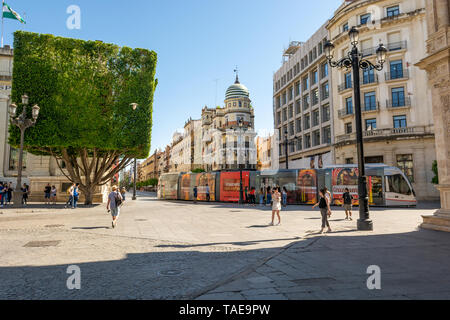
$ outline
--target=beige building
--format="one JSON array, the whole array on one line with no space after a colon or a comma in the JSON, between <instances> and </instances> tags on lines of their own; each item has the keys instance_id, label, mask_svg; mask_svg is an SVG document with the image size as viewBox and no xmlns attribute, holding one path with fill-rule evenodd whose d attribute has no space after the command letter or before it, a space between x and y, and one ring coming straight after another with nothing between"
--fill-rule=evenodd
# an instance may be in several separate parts
<instances>
[{"instance_id":1,"label":"beige building","mask_svg":"<svg viewBox=\"0 0 450 320\"><path fill-rule=\"evenodd\" d=\"M202 167L201 150L202 146L201 141L201 135L202 125L201 120L197 120L189 119L185 124L184 128L182 133L178 132L174 133L171 148L171 156L170 160L171 166L170 172L188 172Z\"/></svg>"},{"instance_id":2,"label":"beige building","mask_svg":"<svg viewBox=\"0 0 450 320\"><path fill-rule=\"evenodd\" d=\"M436 158L430 88L427 85L427 73L414 65L426 56L427 27L424 0L358 0L345 2L336 11L325 27L329 30L329 36L335 47L334 59L338 60L344 57L350 49L350 41L347 33L353 25L360 31L358 47L364 58L376 64L375 51L381 41L388 49L387 60L382 71L371 70L361 71L360 78L361 84L362 122L366 163L382 163L399 167L408 177L412 183L418 199L437 199L439 194L431 181L434 175L432 171L432 163ZM332 114L334 121L334 148L336 164L357 163L353 87L351 70L332 68L332 79L333 83L331 93L334 109Z\"/></svg>"},{"instance_id":3,"label":"beige building","mask_svg":"<svg viewBox=\"0 0 450 320\"><path fill-rule=\"evenodd\" d=\"M275 135L270 135L263 137L259 136L256 138L257 154L257 170L261 171L266 170L277 170L279 167L278 150L278 146L277 139L275 139Z\"/></svg>"},{"instance_id":4,"label":"beige building","mask_svg":"<svg viewBox=\"0 0 450 320\"><path fill-rule=\"evenodd\" d=\"M283 54L283 64L279 70L275 72L273 79L274 116L275 138L280 143L279 154L280 168L286 168L286 139L289 143L287 151L290 169L299 168L309 168L312 163L327 165L333 163L332 147L333 137L332 99L330 98L331 82L331 76L328 64L323 49L328 37L328 32L324 25L305 42L292 41Z\"/></svg>"}]
</instances>

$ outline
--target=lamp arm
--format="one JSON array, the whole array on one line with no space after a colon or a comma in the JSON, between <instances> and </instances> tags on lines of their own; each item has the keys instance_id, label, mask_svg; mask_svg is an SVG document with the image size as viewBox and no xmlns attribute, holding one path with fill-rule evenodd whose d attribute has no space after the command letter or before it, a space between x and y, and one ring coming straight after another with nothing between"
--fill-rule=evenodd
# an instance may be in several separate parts
<instances>
[{"instance_id":1,"label":"lamp arm","mask_svg":"<svg viewBox=\"0 0 450 320\"><path fill-rule=\"evenodd\" d=\"M337 61L328 60L331 67L336 67L341 68L345 67L346 69L350 69L352 64L352 59L349 57L345 57Z\"/></svg>"},{"instance_id":2,"label":"lamp arm","mask_svg":"<svg viewBox=\"0 0 450 320\"><path fill-rule=\"evenodd\" d=\"M377 71L381 71L383 68L383 63L375 64L367 60L364 59L359 62L359 67L364 70L367 69L376 69Z\"/></svg>"}]
</instances>

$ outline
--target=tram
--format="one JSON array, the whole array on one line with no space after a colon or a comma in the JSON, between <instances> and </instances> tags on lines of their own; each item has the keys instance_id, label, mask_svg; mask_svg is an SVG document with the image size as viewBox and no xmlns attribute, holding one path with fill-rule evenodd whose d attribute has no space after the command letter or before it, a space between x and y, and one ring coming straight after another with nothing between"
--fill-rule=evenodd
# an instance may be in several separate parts
<instances>
[{"instance_id":1,"label":"tram","mask_svg":"<svg viewBox=\"0 0 450 320\"><path fill-rule=\"evenodd\" d=\"M332 205L341 205L344 189L348 188L354 199L354 205L358 205L358 169L356 165L334 165L319 169L289 169L257 171L242 170L242 178L243 190L249 190L255 186L258 201L259 195L270 187L278 186L287 190L287 204L313 204L317 202L319 189L325 186L332 192ZM197 201L206 201L206 189L208 185L210 192L210 201L225 202L239 202L240 171L215 171L200 173L168 173L160 176L157 195L159 199L193 201L193 188L197 185ZM409 180L399 168L388 166L384 164L366 164L367 187L370 206L378 206L395 207L404 206L416 206L417 202L414 190Z\"/></svg>"}]
</instances>

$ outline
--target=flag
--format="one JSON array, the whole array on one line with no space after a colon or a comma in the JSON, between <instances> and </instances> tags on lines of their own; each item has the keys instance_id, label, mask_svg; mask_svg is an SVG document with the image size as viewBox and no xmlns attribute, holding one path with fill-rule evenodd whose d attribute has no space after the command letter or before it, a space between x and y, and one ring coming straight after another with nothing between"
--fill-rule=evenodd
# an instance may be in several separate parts
<instances>
[{"instance_id":1,"label":"flag","mask_svg":"<svg viewBox=\"0 0 450 320\"><path fill-rule=\"evenodd\" d=\"M24 19L15 11L9 7L10 6L5 3L3 3L3 17L6 18L13 19L17 20L22 23L26 23Z\"/></svg>"}]
</instances>

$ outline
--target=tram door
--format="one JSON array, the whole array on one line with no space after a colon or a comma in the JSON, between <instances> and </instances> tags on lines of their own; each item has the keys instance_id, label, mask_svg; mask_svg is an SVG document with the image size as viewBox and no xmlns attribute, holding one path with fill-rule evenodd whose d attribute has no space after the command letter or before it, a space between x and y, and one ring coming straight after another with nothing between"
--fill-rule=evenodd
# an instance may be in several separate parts
<instances>
[{"instance_id":1,"label":"tram door","mask_svg":"<svg viewBox=\"0 0 450 320\"><path fill-rule=\"evenodd\" d=\"M370 176L370 186L368 186L369 192L369 203L370 203L377 206L382 205L384 205L383 192L383 180L382 176Z\"/></svg>"}]
</instances>

